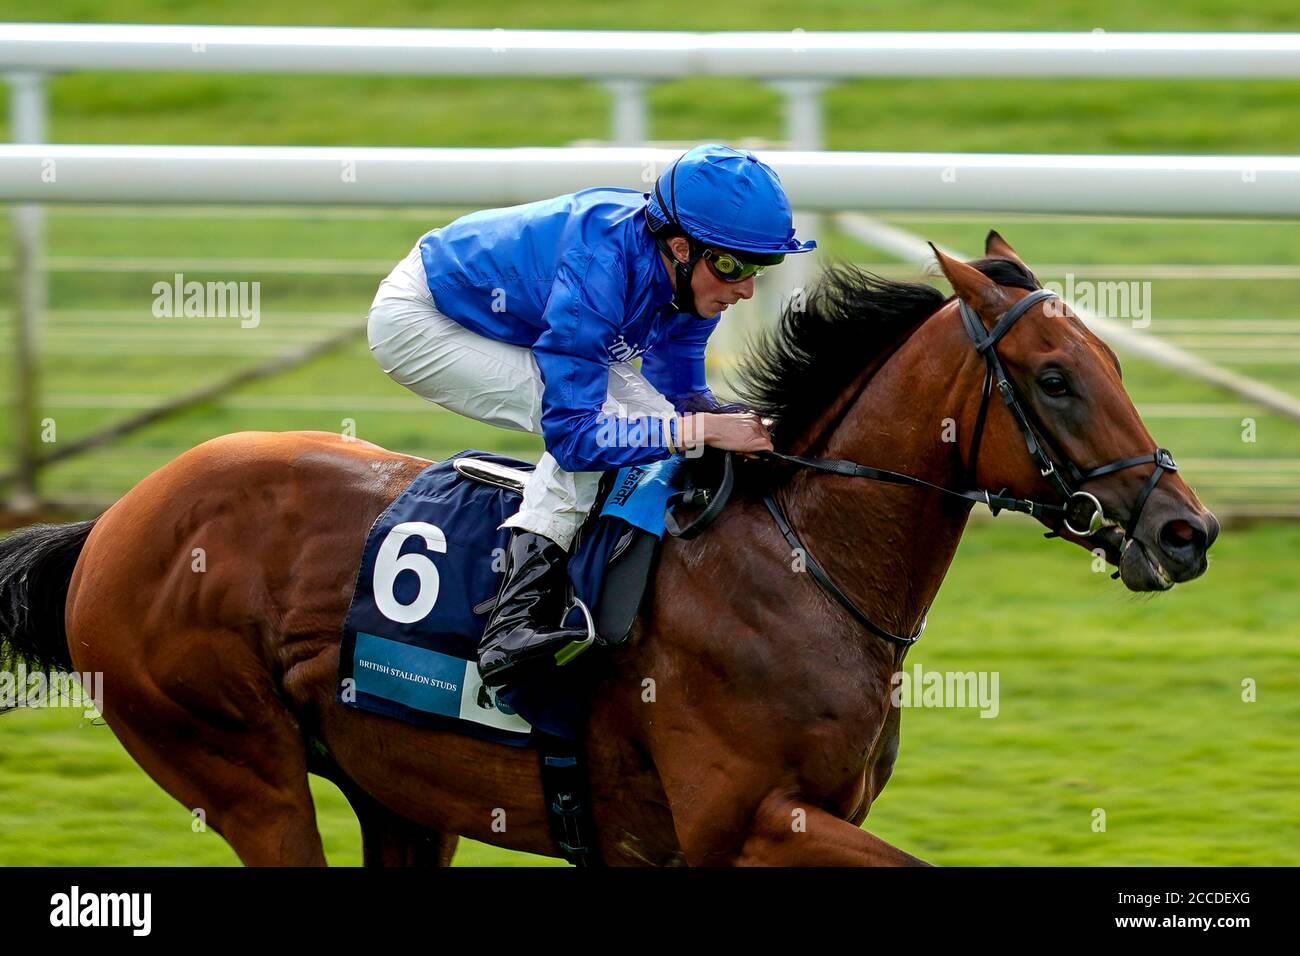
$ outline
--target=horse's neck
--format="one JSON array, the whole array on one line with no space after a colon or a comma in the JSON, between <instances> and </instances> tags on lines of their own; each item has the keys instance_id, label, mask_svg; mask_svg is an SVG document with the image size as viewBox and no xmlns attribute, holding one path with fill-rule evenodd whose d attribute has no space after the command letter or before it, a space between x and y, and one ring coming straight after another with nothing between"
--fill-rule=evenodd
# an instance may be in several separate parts
<instances>
[{"instance_id":1,"label":"horse's neck","mask_svg":"<svg viewBox=\"0 0 1300 956\"><path fill-rule=\"evenodd\" d=\"M898 633L911 633L934 598L950 564L969 515L970 506L947 496L917 488L806 471L795 476L784 495L794 526L837 584L877 623ZM838 403L831 432L805 445L825 457L842 458L903 473L954 489L963 484L962 437L969 434L973 417L971 391L979 389L978 370L954 335L950 317L937 316L924 324L883 363L853 384L856 395Z\"/></svg>"}]
</instances>

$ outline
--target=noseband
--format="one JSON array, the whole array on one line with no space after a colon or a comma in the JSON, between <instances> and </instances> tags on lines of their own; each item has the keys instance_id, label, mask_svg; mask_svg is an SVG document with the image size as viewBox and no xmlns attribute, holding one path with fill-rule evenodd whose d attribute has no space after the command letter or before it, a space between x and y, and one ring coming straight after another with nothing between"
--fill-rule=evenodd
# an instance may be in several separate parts
<instances>
[{"instance_id":1,"label":"noseband","mask_svg":"<svg viewBox=\"0 0 1300 956\"><path fill-rule=\"evenodd\" d=\"M809 458L776 452L763 453L797 465L844 476L928 488L956 498L987 504L993 516L1006 509L1046 520L1059 519L1069 532L1084 539L1119 523L1107 520L1100 500L1078 487L1091 480L1148 462L1156 466L1138 496L1124 531L1130 538L1137 526L1144 505L1164 473L1178 471L1170 451L1159 447L1152 453L1118 460L1083 472L1068 458L1063 461L1068 480L1049 454L995 348L999 340L1032 306L1058 295L1042 288L1028 294L1000 316L989 333L975 312L963 300L958 300L962 322L986 367L981 401L969 455L968 474L974 485L983 429L995 385L1023 437L1030 457L1063 500L1061 504L1049 504L1006 495L1007 489L995 495L986 490L961 491L940 486L918 478L841 459ZM769 493L763 499L787 542L803 555L806 567L818 584L872 633L905 649L918 640L925 628L925 617L912 637L896 635L876 625L834 583L800 541L773 495Z\"/></svg>"}]
</instances>

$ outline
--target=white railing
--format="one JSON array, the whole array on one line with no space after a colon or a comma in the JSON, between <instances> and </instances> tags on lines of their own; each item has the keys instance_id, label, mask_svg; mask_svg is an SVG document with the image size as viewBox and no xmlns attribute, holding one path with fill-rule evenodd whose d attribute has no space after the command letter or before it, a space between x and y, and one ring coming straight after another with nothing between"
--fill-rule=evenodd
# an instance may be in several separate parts
<instances>
[{"instance_id":1,"label":"white railing","mask_svg":"<svg viewBox=\"0 0 1300 956\"><path fill-rule=\"evenodd\" d=\"M836 79L890 76L1002 76L1248 78L1300 76L1300 33L937 32L681 32L441 29L412 29L46 24L0 23L0 69L53 71L94 70L451 75L617 77L669 80L691 75Z\"/></svg>"},{"instance_id":2,"label":"white railing","mask_svg":"<svg viewBox=\"0 0 1300 956\"><path fill-rule=\"evenodd\" d=\"M648 127L645 98L649 84L694 76L745 77L769 82L786 98L786 139L795 147L820 148L820 92L833 82L866 77L1207 78L1259 79L1300 77L1300 33L1241 33L877 32L742 32L686 33L611 31L454 30L0 23L0 72L41 75L76 70L193 72L566 77L601 81L611 93L612 141L628 146L645 141Z\"/></svg>"},{"instance_id":3,"label":"white railing","mask_svg":"<svg viewBox=\"0 0 1300 956\"><path fill-rule=\"evenodd\" d=\"M647 189L681 150L642 148L418 148L123 146L0 145L0 202L184 202L481 206L527 202L585 188L595 183ZM1259 156L1200 157L764 151L756 153L777 170L795 208L819 213L859 209L1029 212L1063 214L1182 215L1270 217L1300 217L1300 158Z\"/></svg>"}]
</instances>

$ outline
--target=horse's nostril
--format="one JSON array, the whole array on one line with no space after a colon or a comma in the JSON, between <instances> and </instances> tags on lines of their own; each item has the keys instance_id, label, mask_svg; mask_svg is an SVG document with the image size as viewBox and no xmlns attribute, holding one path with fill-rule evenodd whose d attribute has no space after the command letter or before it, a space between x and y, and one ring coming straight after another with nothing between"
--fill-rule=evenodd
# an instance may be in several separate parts
<instances>
[{"instance_id":1,"label":"horse's nostril","mask_svg":"<svg viewBox=\"0 0 1300 956\"><path fill-rule=\"evenodd\" d=\"M1161 530L1161 542L1166 551L1172 554L1203 550L1206 546L1207 535L1204 529L1197 524L1187 520L1177 519L1166 523Z\"/></svg>"}]
</instances>

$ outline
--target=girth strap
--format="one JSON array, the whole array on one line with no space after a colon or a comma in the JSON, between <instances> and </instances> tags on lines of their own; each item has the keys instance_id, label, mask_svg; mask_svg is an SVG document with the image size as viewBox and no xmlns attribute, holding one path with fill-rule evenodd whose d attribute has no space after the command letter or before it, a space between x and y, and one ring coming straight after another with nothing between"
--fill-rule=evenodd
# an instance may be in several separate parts
<instances>
[{"instance_id":1,"label":"girth strap","mask_svg":"<svg viewBox=\"0 0 1300 956\"><path fill-rule=\"evenodd\" d=\"M565 859L576 867L603 866L592 813L587 763L583 740L571 741L533 728L533 737L538 753L547 820L552 838Z\"/></svg>"}]
</instances>

